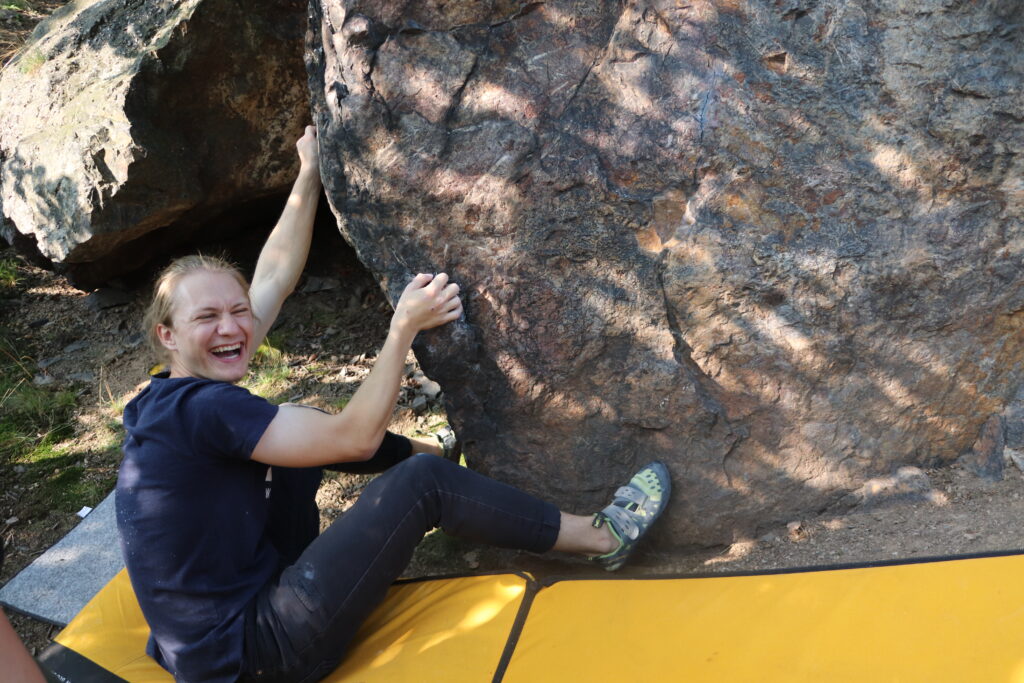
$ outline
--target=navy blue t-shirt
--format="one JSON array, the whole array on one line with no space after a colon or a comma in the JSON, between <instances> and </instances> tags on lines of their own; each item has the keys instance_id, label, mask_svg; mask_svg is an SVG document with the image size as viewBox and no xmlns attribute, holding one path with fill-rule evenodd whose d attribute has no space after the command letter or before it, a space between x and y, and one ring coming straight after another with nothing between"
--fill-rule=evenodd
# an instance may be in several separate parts
<instances>
[{"instance_id":1,"label":"navy blue t-shirt","mask_svg":"<svg viewBox=\"0 0 1024 683\"><path fill-rule=\"evenodd\" d=\"M234 681L240 672L243 649L244 612L247 604L279 569L279 554L265 534L269 503L268 466L249 459L254 448L276 414L277 407L239 387L224 382L192 378L156 378L125 407L124 420L127 436L116 491L116 507L123 552L133 587L152 634L146 651L181 681Z\"/></svg>"}]
</instances>

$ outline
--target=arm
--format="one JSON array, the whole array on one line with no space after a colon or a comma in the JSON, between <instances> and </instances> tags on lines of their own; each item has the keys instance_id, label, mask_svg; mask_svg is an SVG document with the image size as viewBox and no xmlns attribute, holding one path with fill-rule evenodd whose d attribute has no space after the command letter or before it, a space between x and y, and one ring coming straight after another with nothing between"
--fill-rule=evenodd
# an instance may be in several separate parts
<instances>
[{"instance_id":1,"label":"arm","mask_svg":"<svg viewBox=\"0 0 1024 683\"><path fill-rule=\"evenodd\" d=\"M340 414L331 415L297 406L282 406L262 436L252 454L252 459L266 464L299 467L317 466L339 462L369 460L380 445L396 404L406 357L415 336L420 330L429 329L457 319L463 313L457 285L448 283L447 275L442 273L435 276L420 274L406 287L396 307L387 337L372 371Z\"/></svg>"},{"instance_id":2,"label":"arm","mask_svg":"<svg viewBox=\"0 0 1024 683\"><path fill-rule=\"evenodd\" d=\"M34 660L24 646L4 614L0 610L0 658L6 675L11 677L9 680L25 683L44 683L44 677Z\"/></svg>"},{"instance_id":3,"label":"arm","mask_svg":"<svg viewBox=\"0 0 1024 683\"><path fill-rule=\"evenodd\" d=\"M313 224L321 188L316 132L314 127L307 125L304 135L296 144L300 162L300 170L280 219L268 238L260 254L250 289L250 298L256 318L254 342L257 346L263 339L279 313L283 301L293 291L305 264L310 245Z\"/></svg>"}]
</instances>

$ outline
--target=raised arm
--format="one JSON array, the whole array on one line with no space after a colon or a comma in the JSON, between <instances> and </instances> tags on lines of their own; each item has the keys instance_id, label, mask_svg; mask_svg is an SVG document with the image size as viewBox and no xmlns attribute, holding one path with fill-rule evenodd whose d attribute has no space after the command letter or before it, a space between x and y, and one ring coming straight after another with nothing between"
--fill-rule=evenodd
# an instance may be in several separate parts
<instances>
[{"instance_id":1,"label":"raised arm","mask_svg":"<svg viewBox=\"0 0 1024 683\"><path fill-rule=\"evenodd\" d=\"M435 275L419 274L406 287L396 307L386 340L371 372L344 409L339 414L331 415L297 406L282 406L254 449L252 459L266 464L299 467L317 466L339 462L364 460L371 457L380 445L397 400L406 357L415 336L419 331L435 327L457 319L462 312L458 286L449 282L445 273Z\"/></svg>"},{"instance_id":2,"label":"raised arm","mask_svg":"<svg viewBox=\"0 0 1024 683\"><path fill-rule=\"evenodd\" d=\"M296 144L300 162L300 170L281 216L260 254L250 289L250 296L256 319L254 339L257 346L262 341L279 313L283 301L294 289L304 267L309 251L313 224L321 189L316 131L313 126L307 126L304 134Z\"/></svg>"}]
</instances>

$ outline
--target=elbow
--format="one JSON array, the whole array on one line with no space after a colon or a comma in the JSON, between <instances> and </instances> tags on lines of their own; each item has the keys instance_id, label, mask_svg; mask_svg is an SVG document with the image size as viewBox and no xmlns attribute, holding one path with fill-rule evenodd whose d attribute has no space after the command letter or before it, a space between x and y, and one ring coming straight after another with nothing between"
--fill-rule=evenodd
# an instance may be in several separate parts
<instances>
[{"instance_id":1,"label":"elbow","mask_svg":"<svg viewBox=\"0 0 1024 683\"><path fill-rule=\"evenodd\" d=\"M372 459L381 445L385 431L376 432L376 430L368 429L358 424L358 419L349 411L344 410L339 414L333 417L333 437L341 452L339 454L343 460L354 462L364 462Z\"/></svg>"},{"instance_id":2,"label":"elbow","mask_svg":"<svg viewBox=\"0 0 1024 683\"><path fill-rule=\"evenodd\" d=\"M344 461L353 462L363 462L371 460L376 453L379 446L379 442L375 444L371 441L350 438L345 441L344 453L340 455Z\"/></svg>"},{"instance_id":3,"label":"elbow","mask_svg":"<svg viewBox=\"0 0 1024 683\"><path fill-rule=\"evenodd\" d=\"M359 461L367 461L372 459L377 453L381 446L384 436L386 432L382 430L379 434L375 434L366 439L360 439L356 449L357 453L356 456Z\"/></svg>"},{"instance_id":4,"label":"elbow","mask_svg":"<svg viewBox=\"0 0 1024 683\"><path fill-rule=\"evenodd\" d=\"M353 460L360 462L365 462L371 460L374 456L376 452L376 448L361 448L354 453Z\"/></svg>"},{"instance_id":5,"label":"elbow","mask_svg":"<svg viewBox=\"0 0 1024 683\"><path fill-rule=\"evenodd\" d=\"M333 456L334 461L339 462L364 462L372 459L376 452L376 450L366 445L354 442L350 440L335 452Z\"/></svg>"}]
</instances>

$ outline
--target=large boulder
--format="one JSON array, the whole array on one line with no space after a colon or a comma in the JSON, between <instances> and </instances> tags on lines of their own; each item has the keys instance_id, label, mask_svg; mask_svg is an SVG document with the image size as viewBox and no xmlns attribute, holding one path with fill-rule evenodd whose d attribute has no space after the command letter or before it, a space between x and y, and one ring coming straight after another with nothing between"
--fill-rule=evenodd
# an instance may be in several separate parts
<instances>
[{"instance_id":1,"label":"large boulder","mask_svg":"<svg viewBox=\"0 0 1024 683\"><path fill-rule=\"evenodd\" d=\"M34 241L36 248L84 288L132 268L158 251L195 239L195 233L232 207L286 191L298 167L292 143L300 136L309 112L302 53L306 21L305 3L298 0L245 3L222 0L181 0L160 3L137 0L80 0L67 5L38 27L27 45L0 77L0 230L8 240Z\"/></svg>"},{"instance_id":2,"label":"large boulder","mask_svg":"<svg viewBox=\"0 0 1024 683\"><path fill-rule=\"evenodd\" d=\"M718 543L757 533L757 527L851 504L855 488L904 464L934 465L970 452L985 425L1014 397L1023 377L1024 165L1024 8L1012 0L781 0L531 2L316 0L308 63L326 185L343 234L393 295L414 272L447 270L463 288L467 320L424 336L416 350L429 375L440 381L474 467L581 511L594 510L636 465L657 457L670 465L678 491L661 534L676 543Z\"/></svg>"}]
</instances>

